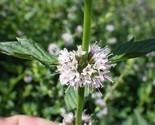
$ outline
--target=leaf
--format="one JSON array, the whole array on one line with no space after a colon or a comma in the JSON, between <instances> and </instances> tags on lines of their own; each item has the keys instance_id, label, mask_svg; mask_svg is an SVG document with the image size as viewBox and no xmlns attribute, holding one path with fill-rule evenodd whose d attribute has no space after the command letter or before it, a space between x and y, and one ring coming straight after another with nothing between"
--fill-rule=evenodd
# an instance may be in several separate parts
<instances>
[{"instance_id":1,"label":"leaf","mask_svg":"<svg viewBox=\"0 0 155 125\"><path fill-rule=\"evenodd\" d=\"M133 117L130 116L129 115L125 121L123 121L122 125L133 125Z\"/></svg>"},{"instance_id":2,"label":"leaf","mask_svg":"<svg viewBox=\"0 0 155 125\"><path fill-rule=\"evenodd\" d=\"M77 98L78 98L77 94L77 90L72 87L70 87L66 92L65 97L65 101L67 110L69 111L75 108L77 104Z\"/></svg>"},{"instance_id":3,"label":"leaf","mask_svg":"<svg viewBox=\"0 0 155 125\"><path fill-rule=\"evenodd\" d=\"M135 118L136 118L135 121L135 125L148 125L147 121L145 120L139 112L138 110L134 110Z\"/></svg>"},{"instance_id":4,"label":"leaf","mask_svg":"<svg viewBox=\"0 0 155 125\"><path fill-rule=\"evenodd\" d=\"M39 44L34 42L30 40L17 38L17 41L7 42L0 42L0 52L4 53L5 54L21 58L26 59L31 59L29 60L35 59L39 61L44 64L49 65L56 64L57 60L57 58L56 57L51 55L44 50Z\"/></svg>"},{"instance_id":5,"label":"leaf","mask_svg":"<svg viewBox=\"0 0 155 125\"><path fill-rule=\"evenodd\" d=\"M70 111L73 109L75 109L77 105L78 95L77 94L77 90L72 87L70 87L66 92L65 97L65 101L67 110ZM89 94L89 90L90 92L89 88L85 87L85 90L84 97L87 97Z\"/></svg>"},{"instance_id":6,"label":"leaf","mask_svg":"<svg viewBox=\"0 0 155 125\"><path fill-rule=\"evenodd\" d=\"M115 47L112 51L113 55L110 57L108 58L112 61L110 62L116 62L125 60L138 57L143 56L146 54L151 52L155 50L155 39L150 39L139 41L135 41L135 43L133 38L131 41L130 39L130 41L119 45Z\"/></svg>"},{"instance_id":7,"label":"leaf","mask_svg":"<svg viewBox=\"0 0 155 125\"><path fill-rule=\"evenodd\" d=\"M121 124L124 125L148 125L148 123L140 113L141 111L139 109L135 109L134 111L134 115L133 113L132 115L127 117L127 119Z\"/></svg>"}]
</instances>

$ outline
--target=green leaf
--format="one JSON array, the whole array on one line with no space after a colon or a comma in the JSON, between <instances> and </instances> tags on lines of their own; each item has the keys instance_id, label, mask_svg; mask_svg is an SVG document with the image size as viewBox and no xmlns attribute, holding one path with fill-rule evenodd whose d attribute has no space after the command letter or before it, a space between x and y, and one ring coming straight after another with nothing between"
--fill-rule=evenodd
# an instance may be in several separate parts
<instances>
[{"instance_id":1,"label":"green leaf","mask_svg":"<svg viewBox=\"0 0 155 125\"><path fill-rule=\"evenodd\" d=\"M77 104L77 98L78 98L77 94L77 90L72 87L70 87L66 92L65 97L65 101L67 110L69 111L76 108Z\"/></svg>"},{"instance_id":2,"label":"green leaf","mask_svg":"<svg viewBox=\"0 0 155 125\"><path fill-rule=\"evenodd\" d=\"M133 125L133 117L130 116L129 115L125 121L123 121L122 125Z\"/></svg>"},{"instance_id":3,"label":"green leaf","mask_svg":"<svg viewBox=\"0 0 155 125\"><path fill-rule=\"evenodd\" d=\"M65 101L67 110L70 111L73 109L75 109L77 105L78 95L77 94L77 90L72 87L70 87L66 92L65 97ZM85 90L84 97L87 97L88 96L90 91L88 87L85 87Z\"/></svg>"},{"instance_id":4,"label":"green leaf","mask_svg":"<svg viewBox=\"0 0 155 125\"><path fill-rule=\"evenodd\" d=\"M17 38L17 41L7 42L0 42L0 52L4 53L5 54L21 58L26 59L31 59L29 60L35 59L39 61L44 64L49 65L56 64L57 60L57 58L56 57L51 55L44 50L39 44L34 42L30 40Z\"/></svg>"},{"instance_id":5,"label":"green leaf","mask_svg":"<svg viewBox=\"0 0 155 125\"><path fill-rule=\"evenodd\" d=\"M135 41L135 43L133 38L131 41L130 39L130 41L119 45L115 47L112 51L113 55L110 58L111 62L116 62L125 60L138 57L143 56L146 54L151 52L155 50L155 39L150 39L139 41Z\"/></svg>"},{"instance_id":6,"label":"green leaf","mask_svg":"<svg viewBox=\"0 0 155 125\"><path fill-rule=\"evenodd\" d=\"M123 125L148 125L148 123L142 115L141 116L142 109L137 108L137 109L134 110L134 114L128 116L126 120L121 124Z\"/></svg>"},{"instance_id":7,"label":"green leaf","mask_svg":"<svg viewBox=\"0 0 155 125\"><path fill-rule=\"evenodd\" d=\"M148 125L147 121L144 119L138 110L134 110L135 118L136 118L135 121L135 125Z\"/></svg>"}]
</instances>

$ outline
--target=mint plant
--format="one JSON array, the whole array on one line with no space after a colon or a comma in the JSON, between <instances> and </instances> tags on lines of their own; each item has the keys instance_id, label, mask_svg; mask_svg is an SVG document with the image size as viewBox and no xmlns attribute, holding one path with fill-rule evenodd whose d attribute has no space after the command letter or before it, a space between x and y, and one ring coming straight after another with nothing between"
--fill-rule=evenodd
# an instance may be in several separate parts
<instances>
[{"instance_id":1,"label":"mint plant","mask_svg":"<svg viewBox=\"0 0 155 125\"><path fill-rule=\"evenodd\" d=\"M56 66L57 70L60 74L60 81L62 85L67 85L69 89L66 92L65 99L69 105L68 109L71 110L76 108L76 115L73 124L78 125L82 125L82 119L83 109L85 102L85 97L87 96L86 91L87 88L93 89L97 89L104 86L104 81L108 81L112 82L113 81L110 77L110 69L113 65L111 64L115 63L137 57L143 56L155 50L155 39L149 39L140 41L136 41L132 39L128 42L121 44L119 44L113 49L109 53L109 49L105 47L105 48L101 49L97 44L91 45L89 43L91 27L91 18L92 0L85 0L84 11L83 34L82 41L82 45L78 47L77 51L73 51L69 52L67 49L61 50L58 59L57 57L46 52L40 45L36 43L31 40L17 38L17 41L9 42L0 42L0 51L5 54L21 58L28 59L34 59L48 66ZM70 96L75 92L75 99L74 103L70 100ZM110 92L105 95L104 102L110 97ZM113 84L112 88L113 90L118 86L119 82Z\"/></svg>"}]
</instances>

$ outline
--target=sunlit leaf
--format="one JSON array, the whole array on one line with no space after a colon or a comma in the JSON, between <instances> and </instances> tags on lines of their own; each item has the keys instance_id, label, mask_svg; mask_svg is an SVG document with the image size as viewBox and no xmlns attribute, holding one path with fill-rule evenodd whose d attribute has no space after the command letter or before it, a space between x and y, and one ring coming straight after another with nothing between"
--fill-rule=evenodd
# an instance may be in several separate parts
<instances>
[{"instance_id":1,"label":"sunlit leaf","mask_svg":"<svg viewBox=\"0 0 155 125\"><path fill-rule=\"evenodd\" d=\"M31 40L17 38L17 41L7 42L0 42L0 52L1 52L5 54L21 58L26 59L35 59L45 64L50 65L55 64L57 62L57 58L56 57L51 55L44 50L39 44L34 42Z\"/></svg>"}]
</instances>

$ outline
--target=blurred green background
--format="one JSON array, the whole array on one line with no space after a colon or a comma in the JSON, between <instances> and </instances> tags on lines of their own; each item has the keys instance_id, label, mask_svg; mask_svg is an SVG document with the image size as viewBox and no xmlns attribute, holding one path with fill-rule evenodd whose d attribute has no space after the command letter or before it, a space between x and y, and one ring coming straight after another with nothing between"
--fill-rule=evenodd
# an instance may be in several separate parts
<instances>
[{"instance_id":1,"label":"blurred green background","mask_svg":"<svg viewBox=\"0 0 155 125\"><path fill-rule=\"evenodd\" d=\"M66 47L69 49L75 49L77 45L81 44L83 16L83 0L39 0L35 1L29 0L0 0L0 41L15 41L16 37L23 38L32 39L36 42L42 44L45 49L50 51L49 45L54 44L57 49L60 49ZM66 108L64 104L64 98L65 88L59 84L58 75L51 76L54 72L56 68L49 69L37 62L24 60L0 54L0 115L1 117L19 114L24 114L38 116L55 121L61 122L62 118L61 114L62 108ZM98 113L103 109L96 103L96 99L88 99L85 107L86 113L91 114L94 120L94 125L155 125L155 62L155 51L146 56L139 58L118 63L116 67L112 69L113 80L120 83L116 90L112 92L111 96L106 105L106 111L98 115ZM111 49L119 43L128 41L134 37L136 40L140 40L150 38L155 38L155 0L116 0L118 1L110 0L93 0L93 9L91 31L91 37L90 42L101 41L101 47L108 45ZM110 90L111 83L107 83L101 91L103 94L102 100L106 93ZM94 111L95 107L99 109Z\"/></svg>"}]
</instances>

